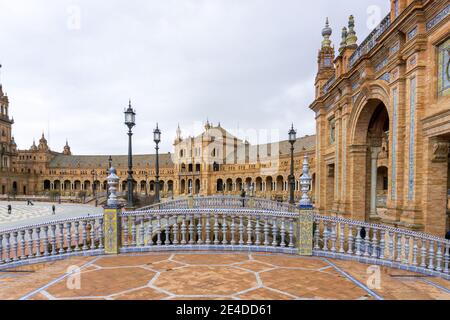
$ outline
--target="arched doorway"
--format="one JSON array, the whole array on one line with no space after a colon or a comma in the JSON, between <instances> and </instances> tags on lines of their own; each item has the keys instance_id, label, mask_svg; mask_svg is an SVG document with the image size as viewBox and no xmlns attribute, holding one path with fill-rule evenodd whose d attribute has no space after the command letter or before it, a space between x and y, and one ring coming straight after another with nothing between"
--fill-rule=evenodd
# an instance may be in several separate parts
<instances>
[{"instance_id":1,"label":"arched doorway","mask_svg":"<svg viewBox=\"0 0 450 320\"><path fill-rule=\"evenodd\" d=\"M224 187L223 181L222 179L218 179L217 181L217 185L216 188L217 192L222 192L224 191L223 187Z\"/></svg>"},{"instance_id":2,"label":"arched doorway","mask_svg":"<svg viewBox=\"0 0 450 320\"><path fill-rule=\"evenodd\" d=\"M180 183L180 194L185 194L186 188L186 183L184 179L182 179Z\"/></svg>"},{"instance_id":3,"label":"arched doorway","mask_svg":"<svg viewBox=\"0 0 450 320\"><path fill-rule=\"evenodd\" d=\"M201 185L200 180L198 179L196 179L195 184L195 194L199 194L200 193Z\"/></svg>"},{"instance_id":4,"label":"arched doorway","mask_svg":"<svg viewBox=\"0 0 450 320\"><path fill-rule=\"evenodd\" d=\"M389 148L390 144L389 137L389 114L385 104L380 99L368 99L359 111L353 129L352 145L350 146L349 155L352 170L351 181L352 179L351 195L352 217L359 220L369 221L369 219L378 220L380 217L377 212L377 201L378 167L382 166L386 167L385 179L387 179L387 174L389 167ZM390 183L386 180L385 185Z\"/></svg>"}]
</instances>

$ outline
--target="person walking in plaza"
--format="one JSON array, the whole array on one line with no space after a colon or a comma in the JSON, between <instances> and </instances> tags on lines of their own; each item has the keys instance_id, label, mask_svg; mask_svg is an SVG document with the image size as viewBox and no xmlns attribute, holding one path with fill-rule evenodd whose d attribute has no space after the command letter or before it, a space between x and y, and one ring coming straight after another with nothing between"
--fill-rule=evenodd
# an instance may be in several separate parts
<instances>
[{"instance_id":1,"label":"person walking in plaza","mask_svg":"<svg viewBox=\"0 0 450 320\"><path fill-rule=\"evenodd\" d=\"M8 213L10 216L12 212L12 207L9 203L7 207Z\"/></svg>"},{"instance_id":2,"label":"person walking in plaza","mask_svg":"<svg viewBox=\"0 0 450 320\"><path fill-rule=\"evenodd\" d=\"M55 213L56 209L55 205L52 205L52 214L55 215L56 213L56 211Z\"/></svg>"}]
</instances>

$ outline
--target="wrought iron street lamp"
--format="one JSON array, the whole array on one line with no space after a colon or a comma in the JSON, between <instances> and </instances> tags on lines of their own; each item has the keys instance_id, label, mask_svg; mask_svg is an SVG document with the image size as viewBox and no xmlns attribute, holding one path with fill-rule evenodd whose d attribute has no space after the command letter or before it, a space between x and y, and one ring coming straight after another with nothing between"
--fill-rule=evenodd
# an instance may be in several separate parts
<instances>
[{"instance_id":1,"label":"wrought iron street lamp","mask_svg":"<svg viewBox=\"0 0 450 320\"><path fill-rule=\"evenodd\" d=\"M147 198L148 195L148 175L147 171L144 172L145 180L145 194Z\"/></svg>"},{"instance_id":2,"label":"wrought iron street lamp","mask_svg":"<svg viewBox=\"0 0 450 320\"><path fill-rule=\"evenodd\" d=\"M291 145L291 163L289 179L290 190L289 199L289 203L293 205L295 205L294 193L295 187L294 163L294 145L296 141L296 135L297 133L292 124L292 126L289 132L288 131L289 137L289 142Z\"/></svg>"},{"instance_id":3,"label":"wrought iron street lamp","mask_svg":"<svg viewBox=\"0 0 450 320\"><path fill-rule=\"evenodd\" d=\"M95 170L92 170L91 172L93 180L92 188L93 192L93 195L95 199L95 205L97 208L98 204L96 188L97 174Z\"/></svg>"},{"instance_id":4,"label":"wrought iron street lamp","mask_svg":"<svg viewBox=\"0 0 450 320\"><path fill-rule=\"evenodd\" d=\"M156 158L155 167L156 165L155 174L156 181L155 192L155 202L158 203L160 202L160 191L159 170L159 144L161 141L161 132L158 127L158 123L153 133L154 135L154 141L156 145L155 149L156 151Z\"/></svg>"},{"instance_id":5,"label":"wrought iron street lamp","mask_svg":"<svg viewBox=\"0 0 450 320\"><path fill-rule=\"evenodd\" d=\"M132 128L136 125L135 118L136 114L131 105L131 101L130 99L128 108L124 111L125 119L125 124L128 128L128 135L129 139L128 144L128 175L127 182L128 186L127 199L127 207L132 208L134 204L133 201L133 185L132 156Z\"/></svg>"},{"instance_id":6,"label":"wrought iron street lamp","mask_svg":"<svg viewBox=\"0 0 450 320\"><path fill-rule=\"evenodd\" d=\"M108 164L107 175L108 177L111 173L112 161L112 156L109 156L108 160ZM108 185L106 185L107 200L108 198L109 200L109 196L110 194Z\"/></svg>"}]
</instances>

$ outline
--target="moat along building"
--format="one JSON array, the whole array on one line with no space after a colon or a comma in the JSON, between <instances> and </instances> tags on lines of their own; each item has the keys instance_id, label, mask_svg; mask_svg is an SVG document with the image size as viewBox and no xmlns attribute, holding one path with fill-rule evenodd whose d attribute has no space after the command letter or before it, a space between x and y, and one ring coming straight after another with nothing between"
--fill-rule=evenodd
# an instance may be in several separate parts
<instances>
[{"instance_id":1,"label":"moat along building","mask_svg":"<svg viewBox=\"0 0 450 320\"><path fill-rule=\"evenodd\" d=\"M369 36L358 44L353 15L342 31L342 40L337 51L331 41L332 30L328 19L322 32L323 40L318 56L318 71L315 83L315 100L309 108L316 114L316 136L299 138L295 145L296 199L301 196L298 180L301 174L301 166L305 153L309 155L312 178L311 194L316 208L322 213L420 230L442 236L449 228L448 192L450 188L449 161L450 131L450 4L445 0L391 0L391 10ZM164 197L192 194L239 194L241 190L252 186L256 196L287 200L289 187L290 146L287 140L266 145L252 145L232 135L219 125L215 126L207 122L203 133L196 137L182 137L181 130L177 130L173 153L160 155L162 193ZM109 156L74 156L67 143L62 153L51 151L44 136L28 150L18 150L11 133L12 120L9 114L9 98L0 90L1 165L0 190L2 194L40 194L56 190L65 195L75 195L81 191L105 192ZM135 192L152 194L155 189L155 155L135 155L134 160ZM112 156L112 162L121 178L120 191L126 191L127 156Z\"/></svg>"}]
</instances>

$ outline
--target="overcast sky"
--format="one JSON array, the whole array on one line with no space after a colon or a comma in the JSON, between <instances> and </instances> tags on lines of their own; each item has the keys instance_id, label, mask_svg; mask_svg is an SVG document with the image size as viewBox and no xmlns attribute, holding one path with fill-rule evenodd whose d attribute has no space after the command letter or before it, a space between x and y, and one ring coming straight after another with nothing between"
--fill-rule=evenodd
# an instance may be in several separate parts
<instances>
[{"instance_id":1,"label":"overcast sky","mask_svg":"<svg viewBox=\"0 0 450 320\"><path fill-rule=\"evenodd\" d=\"M347 24L348 15L355 14L358 44L388 12L389 0L171 0L131 1L0 0L0 44L1 82L10 99L10 112L15 120L13 134L20 149L29 149L34 138L39 139L43 131L50 134L50 148L61 152L67 138L74 154L127 154L126 128L123 124L123 111L130 97L137 112L137 125L134 131L134 152L139 153L153 153L152 131L158 121L163 134L162 151L171 151L176 127L179 122L184 135L198 133L206 119L227 129L241 138L246 138L246 131L279 130L279 138L286 139L288 128L293 121L299 135L315 134L314 113L308 108L314 97L314 79L317 68L317 54L322 39L321 32L327 15L333 30L333 43L338 49L342 27ZM261 134L258 142L265 142L267 135ZM268 139L276 140L277 135L271 134ZM252 135L248 134L251 142L256 142Z\"/></svg>"}]
</instances>

